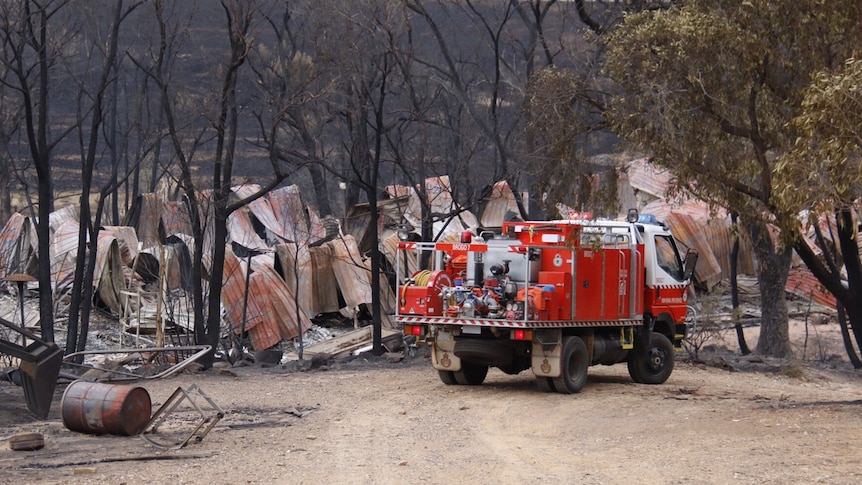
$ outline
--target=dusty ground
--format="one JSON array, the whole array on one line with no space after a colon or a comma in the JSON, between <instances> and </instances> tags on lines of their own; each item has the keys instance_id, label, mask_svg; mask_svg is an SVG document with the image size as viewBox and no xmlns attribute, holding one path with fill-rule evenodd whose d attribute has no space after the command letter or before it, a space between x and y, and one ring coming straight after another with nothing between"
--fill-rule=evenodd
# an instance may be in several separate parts
<instances>
[{"instance_id":1,"label":"dusty ground","mask_svg":"<svg viewBox=\"0 0 862 485\"><path fill-rule=\"evenodd\" d=\"M69 431L62 423L59 403L64 389L59 388L48 420L38 422L27 413L21 389L0 381L0 439L20 431L44 432L46 447L38 451L10 451L0 441L0 482L19 485L30 483L194 484L251 483L321 484L326 483L569 483L592 484L677 483L857 484L862 482L862 374L840 360L843 351L834 324L809 328L808 361L799 363L736 357L729 353L710 354L707 365L680 360L668 383L656 387L632 384L624 365L591 368L588 384L580 395L540 393L529 371L513 377L492 369L485 384L478 387L444 386L423 354L394 363L379 359L359 359L305 372L289 372L280 366L231 368L137 383L148 390L155 410L179 387L187 389L195 383L227 413L205 438L178 451L161 451L137 437L95 436ZM190 415L183 406L165 428L181 423L183 433L190 432ZM801 326L794 324L794 340L801 356ZM756 340L756 328L747 330L752 346Z\"/></svg>"}]
</instances>

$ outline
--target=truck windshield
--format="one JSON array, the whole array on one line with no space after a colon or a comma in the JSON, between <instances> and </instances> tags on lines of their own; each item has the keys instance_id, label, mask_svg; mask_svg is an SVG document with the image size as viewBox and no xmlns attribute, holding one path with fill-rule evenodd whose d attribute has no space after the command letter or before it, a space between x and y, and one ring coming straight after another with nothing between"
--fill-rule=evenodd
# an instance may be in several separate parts
<instances>
[{"instance_id":1,"label":"truck windshield","mask_svg":"<svg viewBox=\"0 0 862 485\"><path fill-rule=\"evenodd\" d=\"M674 239L670 236L665 236L657 235L655 238L655 243L657 262L660 267L671 276L681 282L683 278L683 272L682 263Z\"/></svg>"}]
</instances>

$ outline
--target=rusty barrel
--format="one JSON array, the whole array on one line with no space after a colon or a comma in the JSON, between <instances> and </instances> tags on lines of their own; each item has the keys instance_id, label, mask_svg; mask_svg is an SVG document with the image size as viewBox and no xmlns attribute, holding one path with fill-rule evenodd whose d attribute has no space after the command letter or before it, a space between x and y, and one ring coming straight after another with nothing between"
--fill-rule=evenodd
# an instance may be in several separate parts
<instances>
[{"instance_id":1,"label":"rusty barrel","mask_svg":"<svg viewBox=\"0 0 862 485\"><path fill-rule=\"evenodd\" d=\"M121 385L115 385L78 380L71 383L64 392L61 403L63 424L70 430L96 434L110 434L132 436L141 432L151 417L151 400L146 388Z\"/></svg>"}]
</instances>

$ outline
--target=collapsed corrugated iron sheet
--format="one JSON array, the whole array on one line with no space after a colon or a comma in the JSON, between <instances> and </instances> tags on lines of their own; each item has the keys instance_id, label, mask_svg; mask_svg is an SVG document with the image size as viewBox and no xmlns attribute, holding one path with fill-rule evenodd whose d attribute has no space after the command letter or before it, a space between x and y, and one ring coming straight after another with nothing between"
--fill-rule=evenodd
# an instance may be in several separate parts
<instances>
[{"instance_id":1,"label":"collapsed corrugated iron sheet","mask_svg":"<svg viewBox=\"0 0 862 485\"><path fill-rule=\"evenodd\" d=\"M438 214L452 214L451 220L441 220L433 222L433 239L438 240L450 234L460 234L466 230L478 227L479 222L475 215L459 206L452 197L450 180L448 176L429 177L425 181L425 190L426 200L431 212ZM389 186L385 189L391 196L398 197L409 196L408 202L402 216L415 230L421 226L421 200L417 191L413 187L399 186Z\"/></svg>"},{"instance_id":2,"label":"collapsed corrugated iron sheet","mask_svg":"<svg viewBox=\"0 0 862 485\"><path fill-rule=\"evenodd\" d=\"M695 273L695 280L711 288L729 277L730 259L733 242L733 231L729 217L721 212L714 213L702 203L695 201L688 201L680 203L669 203L661 198L648 204L642 209L642 213L652 214L669 225L675 236L684 244L697 250L700 254ZM740 249L737 261L739 275L753 275L755 270L754 254L747 239L743 237L740 241Z\"/></svg>"},{"instance_id":3,"label":"collapsed corrugated iron sheet","mask_svg":"<svg viewBox=\"0 0 862 485\"><path fill-rule=\"evenodd\" d=\"M34 227L29 217L14 212L0 232L0 278L4 278L9 275L16 274L28 274L35 270L37 250L37 239Z\"/></svg>"},{"instance_id":4,"label":"collapsed corrugated iron sheet","mask_svg":"<svg viewBox=\"0 0 862 485\"><path fill-rule=\"evenodd\" d=\"M275 189L269 193L251 202L248 206L250 211L259 222L276 238L284 243L288 241L305 243L314 242L316 236L310 234L306 220L298 186L292 185ZM260 189L256 186L247 185L234 188L235 194L241 198L247 198Z\"/></svg>"},{"instance_id":5,"label":"collapsed corrugated iron sheet","mask_svg":"<svg viewBox=\"0 0 862 485\"><path fill-rule=\"evenodd\" d=\"M629 184L636 193L640 192L648 195L652 198L657 198L664 199L669 188L674 178L670 172L664 169L657 167L649 162L647 158L642 158L631 161L627 164L626 169ZM641 199L641 202L648 203L648 200Z\"/></svg>"},{"instance_id":6,"label":"collapsed corrugated iron sheet","mask_svg":"<svg viewBox=\"0 0 862 485\"><path fill-rule=\"evenodd\" d=\"M117 240L119 247L120 255L124 264L130 267L132 267L138 255L139 249L139 242L134 228L127 226L103 226L99 234L100 238L107 234L113 237Z\"/></svg>"},{"instance_id":7,"label":"collapsed corrugated iron sheet","mask_svg":"<svg viewBox=\"0 0 862 485\"><path fill-rule=\"evenodd\" d=\"M163 215L162 202L155 193L148 193L137 196L125 218L124 224L135 228L137 239L146 247L154 246L160 243L160 223Z\"/></svg>"},{"instance_id":8,"label":"collapsed corrugated iron sheet","mask_svg":"<svg viewBox=\"0 0 862 485\"><path fill-rule=\"evenodd\" d=\"M78 208L75 206L68 205L56 210L49 215L49 227L51 232L56 231L61 226L68 221L78 221L80 217L79 216Z\"/></svg>"},{"instance_id":9,"label":"collapsed corrugated iron sheet","mask_svg":"<svg viewBox=\"0 0 862 485\"><path fill-rule=\"evenodd\" d=\"M166 236L177 235L181 234L191 236L193 232L188 211L188 204L184 201L165 201L161 207L161 222Z\"/></svg>"},{"instance_id":10,"label":"collapsed corrugated iron sheet","mask_svg":"<svg viewBox=\"0 0 862 485\"><path fill-rule=\"evenodd\" d=\"M283 277L290 291L298 299L301 310L305 312L307 316L312 317L323 312L316 306L314 289L316 281L315 276L317 272L313 267L311 252L306 245L299 245L292 243L286 243L275 246L275 268Z\"/></svg>"},{"instance_id":11,"label":"collapsed corrugated iron sheet","mask_svg":"<svg viewBox=\"0 0 862 485\"><path fill-rule=\"evenodd\" d=\"M225 260L224 285L222 291L222 301L231 330L236 333L248 331L255 349L268 349L284 339L294 339L300 332L309 329L312 323L302 310L296 314L293 296L284 280L274 271L272 254L258 256L260 263L252 262L253 272L249 275L244 263L227 248ZM248 277L248 287L245 286Z\"/></svg>"},{"instance_id":12,"label":"collapsed corrugated iron sheet","mask_svg":"<svg viewBox=\"0 0 862 485\"><path fill-rule=\"evenodd\" d=\"M240 209L231 213L227 221L229 240L251 250L257 250L266 249L268 246L256 233L248 213L244 210Z\"/></svg>"},{"instance_id":13,"label":"collapsed corrugated iron sheet","mask_svg":"<svg viewBox=\"0 0 862 485\"><path fill-rule=\"evenodd\" d=\"M79 226L77 220L66 220L53 233L50 247L51 257L51 266L52 282L55 288L61 288L72 285L77 252Z\"/></svg>"},{"instance_id":14,"label":"collapsed corrugated iron sheet","mask_svg":"<svg viewBox=\"0 0 862 485\"><path fill-rule=\"evenodd\" d=\"M507 213L519 214L519 210L515 199L514 194L506 181L499 181L493 185L487 200L483 202L483 206L480 223L482 227L500 227L502 226Z\"/></svg>"},{"instance_id":15,"label":"collapsed corrugated iron sheet","mask_svg":"<svg viewBox=\"0 0 862 485\"><path fill-rule=\"evenodd\" d=\"M337 282L345 303L344 308L351 310L356 309L363 304L370 304L372 300L371 290L367 271L355 239L349 236L343 238L327 242L326 245L332 248L332 268Z\"/></svg>"},{"instance_id":16,"label":"collapsed corrugated iron sheet","mask_svg":"<svg viewBox=\"0 0 862 485\"><path fill-rule=\"evenodd\" d=\"M313 272L311 279L314 285L310 288L313 294L313 311L317 314L338 312L342 306L339 304L338 291L333 291L338 288L338 283L333 269L334 259L332 246L325 244L309 248L309 251Z\"/></svg>"},{"instance_id":17,"label":"collapsed corrugated iron sheet","mask_svg":"<svg viewBox=\"0 0 862 485\"><path fill-rule=\"evenodd\" d=\"M94 272L94 278L93 285L100 300L116 315L122 315L123 298L122 293L127 287L126 281L129 275L124 271L124 266L120 252L120 245L117 239L109 234L100 234L97 243L96 266Z\"/></svg>"},{"instance_id":18,"label":"collapsed corrugated iron sheet","mask_svg":"<svg viewBox=\"0 0 862 485\"><path fill-rule=\"evenodd\" d=\"M353 205L348 211L343 229L344 233L352 236L359 243L360 251L366 255L372 248L370 228L373 224L370 213L370 207L368 203ZM394 227L398 225L402 220L405 209L410 200L410 196L399 196L392 199L377 202L378 216L376 223L380 240L384 239L386 234L392 232Z\"/></svg>"},{"instance_id":19,"label":"collapsed corrugated iron sheet","mask_svg":"<svg viewBox=\"0 0 862 485\"><path fill-rule=\"evenodd\" d=\"M805 267L790 268L785 288L787 292L795 295L805 300L810 300L816 303L832 308L836 308L837 301L833 295L827 291L812 273Z\"/></svg>"}]
</instances>

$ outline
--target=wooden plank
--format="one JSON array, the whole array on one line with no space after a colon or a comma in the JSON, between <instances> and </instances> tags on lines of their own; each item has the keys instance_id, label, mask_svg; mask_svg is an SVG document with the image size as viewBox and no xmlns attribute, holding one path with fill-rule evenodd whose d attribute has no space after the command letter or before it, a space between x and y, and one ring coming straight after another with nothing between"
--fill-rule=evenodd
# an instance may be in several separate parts
<instances>
[{"instance_id":1,"label":"wooden plank","mask_svg":"<svg viewBox=\"0 0 862 485\"><path fill-rule=\"evenodd\" d=\"M355 350L368 345L372 343L373 333L373 329L371 325L352 331L326 341L318 343L309 347L304 350L304 358L310 358L317 355L328 355L334 358L342 358L350 355ZM400 332L398 331L382 328L382 341L390 340L394 337L400 337Z\"/></svg>"}]
</instances>

